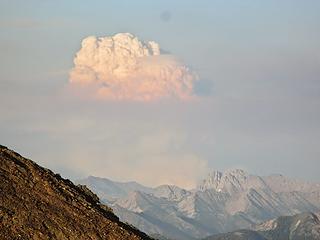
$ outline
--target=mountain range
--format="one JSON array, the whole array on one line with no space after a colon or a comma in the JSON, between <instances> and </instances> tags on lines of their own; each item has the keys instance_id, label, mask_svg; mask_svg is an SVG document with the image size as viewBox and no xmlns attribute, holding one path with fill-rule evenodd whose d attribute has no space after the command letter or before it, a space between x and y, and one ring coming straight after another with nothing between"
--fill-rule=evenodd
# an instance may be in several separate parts
<instances>
[{"instance_id":1,"label":"mountain range","mask_svg":"<svg viewBox=\"0 0 320 240\"><path fill-rule=\"evenodd\" d=\"M89 177L78 181L77 185L11 150L0 145L0 239L107 239L111 240L152 239L174 239L237 240L298 240L302 239L315 240L320 239L320 228L319 213L320 203L319 184L287 178L281 175L261 176L252 175L238 169L223 172L214 171L194 189L188 190L173 185L163 185L153 188L147 187L135 182L122 183L103 178ZM98 194L102 200L97 196L94 192Z\"/></svg>"},{"instance_id":2,"label":"mountain range","mask_svg":"<svg viewBox=\"0 0 320 240\"><path fill-rule=\"evenodd\" d=\"M114 211L122 221L127 222L147 233L154 236L162 236L172 239L186 239L190 240L204 238L216 234L234 231L240 229L250 229L257 224L282 216L290 216L305 212L320 212L320 184L288 178L281 175L259 176L250 174L240 169L234 169L223 172L213 171L194 189L188 190L172 185L163 185L153 188L147 187L135 182L123 183L91 176L76 182L85 185L99 196L101 200L111 206Z\"/></svg>"}]
</instances>

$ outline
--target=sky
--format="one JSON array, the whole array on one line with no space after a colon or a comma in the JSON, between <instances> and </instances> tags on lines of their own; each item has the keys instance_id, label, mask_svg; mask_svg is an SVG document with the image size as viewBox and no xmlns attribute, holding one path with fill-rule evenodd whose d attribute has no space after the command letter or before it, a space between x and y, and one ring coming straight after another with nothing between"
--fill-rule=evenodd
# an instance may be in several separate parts
<instances>
[{"instance_id":1,"label":"sky","mask_svg":"<svg viewBox=\"0 0 320 240\"><path fill-rule=\"evenodd\" d=\"M235 0L226 1L206 0L120 1L50 0L0 0L0 143L9 147L68 178L76 179L91 175L123 181L135 180L149 186L164 184L176 184L190 189L212 169L223 170L233 168L241 168L253 174L265 175L276 174L319 182L320 154L320 1L276 0L263 1ZM160 57L152 50L142 60L131 54L134 63L138 59L138 68L131 66L126 59L114 63L130 73L124 77L109 73L106 67L111 63L95 67L89 57L96 43L83 47L82 41L90 36L96 36L90 39L107 39L119 33L132 33L141 43L156 42L163 53ZM78 88L73 83L85 78L86 84ZM95 70L82 76L73 73L83 73L83 67ZM98 55L104 61L109 55L102 55L103 48ZM168 81L165 89L160 81ZM171 74L178 72L182 75Z\"/></svg>"}]
</instances>

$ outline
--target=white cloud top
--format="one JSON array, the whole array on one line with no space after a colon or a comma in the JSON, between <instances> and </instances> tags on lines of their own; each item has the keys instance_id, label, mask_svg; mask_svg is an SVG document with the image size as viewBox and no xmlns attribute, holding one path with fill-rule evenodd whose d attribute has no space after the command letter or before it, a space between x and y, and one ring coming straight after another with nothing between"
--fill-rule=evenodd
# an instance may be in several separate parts
<instances>
[{"instance_id":1,"label":"white cloud top","mask_svg":"<svg viewBox=\"0 0 320 240\"><path fill-rule=\"evenodd\" d=\"M176 59L172 55L162 54L158 43L152 41L146 42L141 41L136 37L129 33L120 33L110 37L98 37L92 36L85 38L82 42L81 48L76 55L74 62L74 67L70 73L70 84L80 86L89 89L95 97L108 100L120 100L151 101L166 98L174 98L183 100L192 98L193 92L193 82L198 78L191 70Z\"/></svg>"}]
</instances>

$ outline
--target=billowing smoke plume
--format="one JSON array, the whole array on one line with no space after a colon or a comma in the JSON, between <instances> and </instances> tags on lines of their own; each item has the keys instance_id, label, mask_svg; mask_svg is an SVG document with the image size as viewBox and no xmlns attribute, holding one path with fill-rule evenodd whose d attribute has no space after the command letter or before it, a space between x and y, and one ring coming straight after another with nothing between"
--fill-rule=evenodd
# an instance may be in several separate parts
<instances>
[{"instance_id":1,"label":"billowing smoke plume","mask_svg":"<svg viewBox=\"0 0 320 240\"><path fill-rule=\"evenodd\" d=\"M129 33L119 33L112 37L96 37L92 36L85 38L82 42L81 48L74 59L75 66L70 73L70 81L72 85L76 85L90 90L92 94L96 97L109 100L123 100L150 101L165 98L190 99L193 94L193 83L197 78L195 74L171 55L162 54L159 45L155 42L143 42L133 35Z\"/></svg>"}]
</instances>

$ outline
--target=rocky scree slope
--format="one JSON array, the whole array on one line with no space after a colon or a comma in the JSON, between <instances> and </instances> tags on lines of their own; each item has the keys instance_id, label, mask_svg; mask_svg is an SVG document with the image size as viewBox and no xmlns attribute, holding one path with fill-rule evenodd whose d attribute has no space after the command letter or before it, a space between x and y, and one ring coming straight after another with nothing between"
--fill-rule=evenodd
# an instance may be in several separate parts
<instances>
[{"instance_id":1,"label":"rocky scree slope","mask_svg":"<svg viewBox=\"0 0 320 240\"><path fill-rule=\"evenodd\" d=\"M153 239L133 227L120 221L118 217L113 213L111 209L99 202L99 198L84 186L78 186L47 169L41 167L34 162L23 157L11 150L5 147L0 145L0 239L75 239L79 240L84 239L133 240L146 240Z\"/></svg>"}]
</instances>

